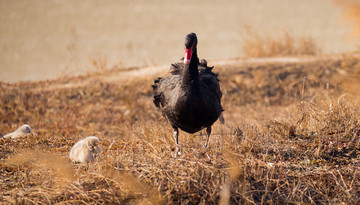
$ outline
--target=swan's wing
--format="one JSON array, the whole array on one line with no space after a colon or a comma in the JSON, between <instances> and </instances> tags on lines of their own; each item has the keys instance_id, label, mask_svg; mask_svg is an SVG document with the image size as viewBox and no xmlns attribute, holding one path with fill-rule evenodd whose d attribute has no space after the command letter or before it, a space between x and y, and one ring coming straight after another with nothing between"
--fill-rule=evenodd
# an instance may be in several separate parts
<instances>
[{"instance_id":1,"label":"swan's wing","mask_svg":"<svg viewBox=\"0 0 360 205\"><path fill-rule=\"evenodd\" d=\"M199 70L200 76L199 74L200 79L200 83L203 88L204 86L204 90L206 90L206 92L210 93L215 96L219 103L221 103L222 94L219 83L218 74L212 72L213 67L203 67Z\"/></svg>"},{"instance_id":2,"label":"swan's wing","mask_svg":"<svg viewBox=\"0 0 360 205\"><path fill-rule=\"evenodd\" d=\"M171 64L169 71L172 75L183 75L183 73L184 67L185 67L183 62L179 62Z\"/></svg>"},{"instance_id":3,"label":"swan's wing","mask_svg":"<svg viewBox=\"0 0 360 205\"><path fill-rule=\"evenodd\" d=\"M160 78L154 81L153 87L154 95L154 100L153 98L154 103L158 108L162 108L175 101L177 101L176 100L178 96L182 78L180 75L172 75L164 78Z\"/></svg>"}]
</instances>

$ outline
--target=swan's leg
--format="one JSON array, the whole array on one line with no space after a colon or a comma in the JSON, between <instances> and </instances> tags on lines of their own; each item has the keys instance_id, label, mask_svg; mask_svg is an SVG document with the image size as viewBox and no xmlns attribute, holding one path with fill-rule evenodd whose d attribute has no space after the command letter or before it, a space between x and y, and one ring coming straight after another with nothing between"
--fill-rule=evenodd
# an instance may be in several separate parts
<instances>
[{"instance_id":1,"label":"swan's leg","mask_svg":"<svg viewBox=\"0 0 360 205\"><path fill-rule=\"evenodd\" d=\"M181 150L179 146L178 139L179 132L177 127L173 127L174 131L174 134L173 132L176 144L176 152L180 157L181 153Z\"/></svg>"},{"instance_id":2,"label":"swan's leg","mask_svg":"<svg viewBox=\"0 0 360 205\"><path fill-rule=\"evenodd\" d=\"M175 139L176 145L177 147L179 143L178 142L178 138L179 132L177 127L173 127L174 131L173 134Z\"/></svg>"},{"instance_id":3,"label":"swan's leg","mask_svg":"<svg viewBox=\"0 0 360 205\"><path fill-rule=\"evenodd\" d=\"M209 144L209 139L211 132L211 126L209 126L209 128L208 126L206 130L207 134L207 140L206 138L205 148L207 148Z\"/></svg>"}]
</instances>

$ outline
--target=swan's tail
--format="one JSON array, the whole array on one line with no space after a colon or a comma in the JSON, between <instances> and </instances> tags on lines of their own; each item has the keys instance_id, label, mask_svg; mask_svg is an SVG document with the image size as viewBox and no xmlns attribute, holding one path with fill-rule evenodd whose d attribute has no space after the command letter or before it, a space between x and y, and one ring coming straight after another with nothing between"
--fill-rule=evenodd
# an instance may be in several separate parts
<instances>
[{"instance_id":1,"label":"swan's tail","mask_svg":"<svg viewBox=\"0 0 360 205\"><path fill-rule=\"evenodd\" d=\"M219 117L219 119L221 124L225 124L225 120L222 113L221 113Z\"/></svg>"}]
</instances>

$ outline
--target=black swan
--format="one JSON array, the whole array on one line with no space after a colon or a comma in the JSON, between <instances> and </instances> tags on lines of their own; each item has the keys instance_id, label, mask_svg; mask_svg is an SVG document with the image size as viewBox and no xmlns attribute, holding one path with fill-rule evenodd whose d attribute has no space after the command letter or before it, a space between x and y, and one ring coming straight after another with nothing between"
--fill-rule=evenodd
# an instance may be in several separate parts
<instances>
[{"instance_id":1,"label":"black swan","mask_svg":"<svg viewBox=\"0 0 360 205\"><path fill-rule=\"evenodd\" d=\"M170 73L173 75L163 78L157 78L152 86L154 91L154 103L156 107L160 108L163 114L170 122L174 130L174 135L176 144L178 147L178 137L179 133L178 128L189 133L194 133L206 128L207 136L205 147L208 147L209 141L209 137L211 133L211 127L216 120L220 117L220 120L223 121L221 114L223 110L221 103L222 94L220 90L219 81L216 74L212 72L212 67L208 67L205 60L199 61L197 54L197 37L195 33L189 33L185 39L185 56L183 62L172 64L170 68Z\"/></svg>"}]
</instances>

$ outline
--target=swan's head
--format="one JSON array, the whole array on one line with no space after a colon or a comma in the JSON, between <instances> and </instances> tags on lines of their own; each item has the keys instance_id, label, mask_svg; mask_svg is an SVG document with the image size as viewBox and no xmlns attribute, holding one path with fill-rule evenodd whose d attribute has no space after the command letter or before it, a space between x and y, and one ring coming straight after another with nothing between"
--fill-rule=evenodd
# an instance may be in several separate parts
<instances>
[{"instance_id":1,"label":"swan's head","mask_svg":"<svg viewBox=\"0 0 360 205\"><path fill-rule=\"evenodd\" d=\"M191 33L187 35L185 39L185 51L184 64L186 65L190 63L193 51L193 50L197 45L197 37L195 33Z\"/></svg>"},{"instance_id":2,"label":"swan's head","mask_svg":"<svg viewBox=\"0 0 360 205\"><path fill-rule=\"evenodd\" d=\"M23 125L16 130L16 133L20 133L25 134L29 133L33 130L32 129L29 125L25 124Z\"/></svg>"}]
</instances>

